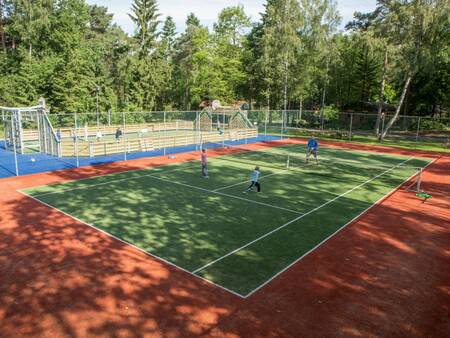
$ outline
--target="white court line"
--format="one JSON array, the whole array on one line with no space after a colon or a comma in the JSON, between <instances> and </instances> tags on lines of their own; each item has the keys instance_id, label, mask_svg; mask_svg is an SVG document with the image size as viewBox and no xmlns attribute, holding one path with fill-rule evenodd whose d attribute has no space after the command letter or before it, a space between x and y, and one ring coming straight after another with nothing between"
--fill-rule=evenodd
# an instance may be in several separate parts
<instances>
[{"instance_id":1,"label":"white court line","mask_svg":"<svg viewBox=\"0 0 450 338\"><path fill-rule=\"evenodd\" d=\"M63 214L73 219L102 233L137 250L162 262L163 262L199 279L215 286L232 294L241 298L244 298L244 296L238 293L203 277L195 274L165 259L144 250L131 243L128 242L93 225L86 222L57 208L19 190L18 192L25 196L30 198L42 204Z\"/></svg>"},{"instance_id":2,"label":"white court line","mask_svg":"<svg viewBox=\"0 0 450 338\"><path fill-rule=\"evenodd\" d=\"M265 206L272 208L278 209L289 212L302 215L302 213L295 210L285 208L265 203L253 200L240 197L233 195L228 194L199 187L179 182L170 180L155 176L150 176L150 177L166 182L178 185L187 187L212 194L215 194L232 198L237 199L248 202Z\"/></svg>"},{"instance_id":3,"label":"white court line","mask_svg":"<svg viewBox=\"0 0 450 338\"><path fill-rule=\"evenodd\" d=\"M80 190L98 186L107 185L107 184L119 182L151 176L156 174L173 172L192 168L195 166L190 166L188 167L178 168L171 170L165 170L159 171L155 173L142 175L138 176L127 177L122 179L112 180L95 184L91 184L84 186L65 189L40 194L32 195L35 197L40 197L54 194L63 193L69 191ZM71 181L58 184L59 185L76 182L84 180L93 179L100 177L103 177L111 175L116 175L123 174L136 171L142 171L153 170L159 167L155 167L151 169L140 169L122 172L106 175L102 176L102 175L84 179ZM45 185L41 187L51 187L51 185L45 186ZM36 189L34 187L26 189Z\"/></svg>"},{"instance_id":4,"label":"white court line","mask_svg":"<svg viewBox=\"0 0 450 338\"><path fill-rule=\"evenodd\" d=\"M213 192L217 192L223 190L225 190L229 188L244 184L245 183L249 182L249 180L245 180L247 181L242 181L238 183L233 184L228 186L226 186L212 190ZM261 179L273 176L279 174L283 173L288 169L284 169L286 170L276 172L274 173L262 176L259 178Z\"/></svg>"},{"instance_id":5,"label":"white court line","mask_svg":"<svg viewBox=\"0 0 450 338\"><path fill-rule=\"evenodd\" d=\"M216 263L255 243L268 236L278 231L295 222L320 209L342 197L346 196L348 194L374 180L401 165L413 159L414 158L410 158L406 160L389 169L366 181L339 195L334 198L311 210L306 213L301 215L279 227L274 229L269 232L242 246L204 265L193 271L194 275L195 274Z\"/></svg>"},{"instance_id":6,"label":"white court line","mask_svg":"<svg viewBox=\"0 0 450 338\"><path fill-rule=\"evenodd\" d=\"M125 173L130 173L135 172L152 170L160 168L168 167L176 165L179 165L193 162L198 160L194 159L181 162L177 162L160 164L144 168L135 169L127 170L105 174L101 174L82 178L78 179L74 179L62 182L51 184L47 184L36 186L31 187L25 189L36 189L44 187L49 187L61 185L71 183L94 179L101 177L113 176ZM167 171L167 172L179 170L177 169ZM113 163L118 163L117 161ZM192 166L188 167L189 168Z\"/></svg>"},{"instance_id":7,"label":"white court line","mask_svg":"<svg viewBox=\"0 0 450 338\"><path fill-rule=\"evenodd\" d=\"M268 284L297 263L304 258L309 254L318 248L345 228L364 214L372 208L391 195L406 183L419 174L415 173L408 178L388 193L375 202L341 227L323 240L311 249L295 260L287 266L278 272L270 278L250 292L243 297L247 298L249 297ZM438 160L438 157L422 168L425 170L429 166Z\"/></svg>"},{"instance_id":8,"label":"white court line","mask_svg":"<svg viewBox=\"0 0 450 338\"><path fill-rule=\"evenodd\" d=\"M273 205L257 201L236 196L223 193L216 191L210 190L195 186L175 181L154 176L156 174L164 174L170 172L188 169L184 167L182 168L178 168L173 170L161 171L157 173L142 175L134 177L127 177L122 179L114 180L109 181L96 184L92 184L84 186L66 189L45 193L32 195L37 198L60 193L77 190L86 189L93 187L111 184L112 183L120 182L134 179L138 179L148 177L175 184L210 193L224 196L249 202L255 204L257 204L297 214L303 214L295 210L294 210Z\"/></svg>"}]
</instances>

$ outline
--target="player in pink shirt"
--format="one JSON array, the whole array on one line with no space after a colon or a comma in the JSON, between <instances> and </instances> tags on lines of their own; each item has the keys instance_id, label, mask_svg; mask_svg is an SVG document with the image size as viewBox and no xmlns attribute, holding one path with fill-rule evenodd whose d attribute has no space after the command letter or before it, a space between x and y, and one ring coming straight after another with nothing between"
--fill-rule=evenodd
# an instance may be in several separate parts
<instances>
[{"instance_id":1,"label":"player in pink shirt","mask_svg":"<svg viewBox=\"0 0 450 338\"><path fill-rule=\"evenodd\" d=\"M208 174L207 165L208 161L206 151L206 149L202 149L201 158L201 174L203 178L209 178Z\"/></svg>"}]
</instances>

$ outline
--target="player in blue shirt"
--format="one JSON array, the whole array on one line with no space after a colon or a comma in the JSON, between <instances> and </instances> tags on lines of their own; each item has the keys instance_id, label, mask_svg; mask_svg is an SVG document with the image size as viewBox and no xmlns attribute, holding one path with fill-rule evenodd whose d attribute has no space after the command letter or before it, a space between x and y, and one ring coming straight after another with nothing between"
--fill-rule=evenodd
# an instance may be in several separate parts
<instances>
[{"instance_id":1,"label":"player in blue shirt","mask_svg":"<svg viewBox=\"0 0 450 338\"><path fill-rule=\"evenodd\" d=\"M307 149L306 160L307 164L309 162L309 158L311 155L311 154L313 155L315 159L317 164L318 164L318 146L319 146L317 141L313 136L308 140Z\"/></svg>"},{"instance_id":2,"label":"player in blue shirt","mask_svg":"<svg viewBox=\"0 0 450 338\"><path fill-rule=\"evenodd\" d=\"M245 193L250 192L254 186L256 187L258 194L261 190L261 186L259 182L260 173L259 168L259 166L256 166L254 171L252 172L251 177L251 183L247 190L242 193L247 194Z\"/></svg>"}]
</instances>

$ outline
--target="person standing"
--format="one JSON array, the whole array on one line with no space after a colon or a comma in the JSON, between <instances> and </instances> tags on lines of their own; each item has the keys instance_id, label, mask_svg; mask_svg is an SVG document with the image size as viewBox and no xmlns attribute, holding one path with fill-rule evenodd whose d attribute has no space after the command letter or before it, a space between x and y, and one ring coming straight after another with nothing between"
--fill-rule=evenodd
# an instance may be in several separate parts
<instances>
[{"instance_id":1,"label":"person standing","mask_svg":"<svg viewBox=\"0 0 450 338\"><path fill-rule=\"evenodd\" d=\"M119 141L122 135L122 132L120 127L118 127L115 133L116 142L117 141Z\"/></svg>"},{"instance_id":2,"label":"person standing","mask_svg":"<svg viewBox=\"0 0 450 338\"><path fill-rule=\"evenodd\" d=\"M307 164L309 161L309 157L312 155L313 155L315 159L317 164L318 164L318 145L319 147L317 140L316 140L313 135L308 141L307 148L306 160Z\"/></svg>"},{"instance_id":3,"label":"person standing","mask_svg":"<svg viewBox=\"0 0 450 338\"><path fill-rule=\"evenodd\" d=\"M202 149L201 158L201 176L204 178L209 178L208 173L207 164L208 166L208 161L206 151L206 149Z\"/></svg>"},{"instance_id":4,"label":"person standing","mask_svg":"<svg viewBox=\"0 0 450 338\"><path fill-rule=\"evenodd\" d=\"M251 191L253 187L256 187L258 193L261 192L261 186L259 182L260 174L260 169L257 165L251 175L251 183L249 187L243 193L245 194Z\"/></svg>"}]
</instances>

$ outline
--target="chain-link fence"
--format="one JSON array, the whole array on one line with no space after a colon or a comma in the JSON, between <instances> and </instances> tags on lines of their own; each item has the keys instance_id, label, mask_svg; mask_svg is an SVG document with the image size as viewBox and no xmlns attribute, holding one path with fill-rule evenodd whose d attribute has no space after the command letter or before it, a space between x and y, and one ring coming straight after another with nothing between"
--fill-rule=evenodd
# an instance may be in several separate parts
<instances>
[{"instance_id":1,"label":"chain-link fence","mask_svg":"<svg viewBox=\"0 0 450 338\"><path fill-rule=\"evenodd\" d=\"M218 147L227 144L238 144L281 139L288 137L308 137L312 135L322 138L373 143L379 143L375 131L377 115L348 112L339 113L333 112L301 111L255 110L253 111L220 111L148 112L117 112L74 114L55 114L41 112L50 123L49 127L43 126L45 119L29 115L20 125L8 123L14 115L14 111L2 111L2 122L1 130L4 140L0 142L0 177L56 170L146 157L167 155L197 150L203 147ZM450 119L407 116L401 116L385 134L384 144L429 150L445 150L449 147L450 129ZM13 151L6 135L20 135L21 151ZM380 123L379 132L383 134L392 116L386 116ZM43 147L51 141L51 147Z\"/></svg>"},{"instance_id":2,"label":"chain-link fence","mask_svg":"<svg viewBox=\"0 0 450 338\"><path fill-rule=\"evenodd\" d=\"M388 128L388 126L394 117L393 115L386 115L379 121L378 132L376 131L377 121L377 114L370 114L347 112L337 112L325 113L310 111L289 111L284 114L285 118L281 120L281 127L283 127L283 120L286 134L290 136L308 136L313 135L325 138L366 142L381 142L390 145L418 149L441 151L449 150L450 130L450 118L433 117L401 116ZM280 123L278 122L275 127L280 129Z\"/></svg>"},{"instance_id":3,"label":"chain-link fence","mask_svg":"<svg viewBox=\"0 0 450 338\"><path fill-rule=\"evenodd\" d=\"M14 150L6 139L0 142L0 177L2 177L71 168L148 157L167 155L198 150L203 147L219 147L228 144L240 144L280 138L268 134L258 134L258 127L249 120L246 112L236 111L217 111L213 112L199 111L173 112L118 112L71 114L52 114L43 110L35 113L33 119L37 121L44 118L49 121L50 129L44 129L37 123L8 124L14 117L21 116L22 111L15 110L10 112L3 111L2 124L3 133L21 131L19 136L10 139L24 144L22 148ZM53 141L51 151L38 146L43 138Z\"/></svg>"}]
</instances>

